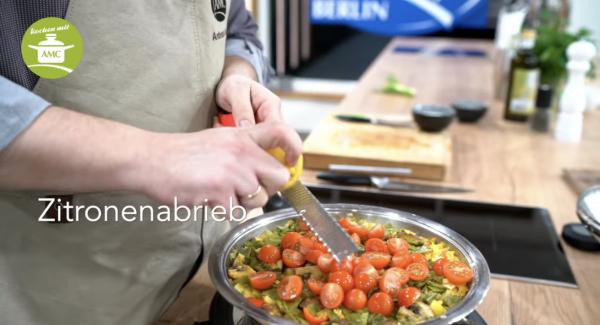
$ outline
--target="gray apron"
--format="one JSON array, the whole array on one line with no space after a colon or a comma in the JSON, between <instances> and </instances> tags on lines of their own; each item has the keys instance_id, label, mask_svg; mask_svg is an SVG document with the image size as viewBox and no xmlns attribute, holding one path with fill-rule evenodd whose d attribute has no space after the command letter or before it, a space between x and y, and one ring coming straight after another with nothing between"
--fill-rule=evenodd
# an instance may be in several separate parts
<instances>
[{"instance_id":1,"label":"gray apron","mask_svg":"<svg viewBox=\"0 0 600 325\"><path fill-rule=\"evenodd\" d=\"M5 193L0 193L0 324L147 324L155 322L177 296L179 290L189 275L204 243L204 257L214 240L227 229L226 223L176 222L77 222L65 224L41 223L37 221L45 206L36 199L49 193ZM191 132L210 127L215 111L213 92L223 70L225 39L213 36L225 33L227 19L218 22L211 8L211 0L138 0L114 1L71 0L66 18L80 30L85 46L82 63L70 76L57 80L40 79L34 91L55 105L158 132ZM113 205L119 207L157 204L142 196L129 193L93 193L74 196L74 205Z\"/></svg>"}]
</instances>

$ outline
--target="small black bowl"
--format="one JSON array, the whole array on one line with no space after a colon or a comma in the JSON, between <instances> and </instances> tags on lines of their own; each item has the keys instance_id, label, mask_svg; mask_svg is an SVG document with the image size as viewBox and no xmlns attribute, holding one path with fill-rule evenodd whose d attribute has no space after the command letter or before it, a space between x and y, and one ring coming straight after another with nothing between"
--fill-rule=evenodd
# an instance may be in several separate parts
<instances>
[{"instance_id":1,"label":"small black bowl","mask_svg":"<svg viewBox=\"0 0 600 325\"><path fill-rule=\"evenodd\" d=\"M486 103L480 101L470 100L460 100L453 103L452 102L452 106L456 112L459 121L463 122L472 123L477 121L484 116L487 111L487 107Z\"/></svg>"},{"instance_id":2,"label":"small black bowl","mask_svg":"<svg viewBox=\"0 0 600 325\"><path fill-rule=\"evenodd\" d=\"M431 132L439 132L446 128L452 121L456 113L450 108L445 106L427 105L416 105L412 110L414 120L422 131Z\"/></svg>"}]
</instances>

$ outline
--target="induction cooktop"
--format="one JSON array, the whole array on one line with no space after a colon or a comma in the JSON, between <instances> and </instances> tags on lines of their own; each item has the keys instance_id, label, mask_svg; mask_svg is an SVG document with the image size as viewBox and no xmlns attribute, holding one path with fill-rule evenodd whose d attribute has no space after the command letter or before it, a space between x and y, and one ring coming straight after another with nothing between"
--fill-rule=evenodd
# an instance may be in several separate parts
<instances>
[{"instance_id":1,"label":"induction cooktop","mask_svg":"<svg viewBox=\"0 0 600 325\"><path fill-rule=\"evenodd\" d=\"M410 196L387 193L357 190L339 186L316 185L307 187L323 203L350 203L377 206L400 210L416 214L440 223L460 233L477 247L487 260L493 277L570 287L577 287L575 279L563 250L548 210L537 207L518 206Z\"/></svg>"}]
</instances>

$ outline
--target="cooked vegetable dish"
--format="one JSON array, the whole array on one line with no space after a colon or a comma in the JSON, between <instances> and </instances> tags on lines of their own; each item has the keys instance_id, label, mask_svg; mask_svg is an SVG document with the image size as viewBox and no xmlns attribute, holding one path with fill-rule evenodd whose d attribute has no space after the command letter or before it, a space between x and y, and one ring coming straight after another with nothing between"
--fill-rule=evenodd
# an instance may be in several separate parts
<instances>
[{"instance_id":1,"label":"cooked vegetable dish","mask_svg":"<svg viewBox=\"0 0 600 325\"><path fill-rule=\"evenodd\" d=\"M338 221L364 251L361 256L349 258L338 264L325 247L301 220L291 220L250 240L230 253L228 275L235 289L257 307L266 310L272 315L304 324L417 324L442 315L459 303L468 292L473 273L470 267L459 259L456 251L437 238L426 238L406 229L398 228L388 224L380 224L350 214Z\"/></svg>"}]
</instances>

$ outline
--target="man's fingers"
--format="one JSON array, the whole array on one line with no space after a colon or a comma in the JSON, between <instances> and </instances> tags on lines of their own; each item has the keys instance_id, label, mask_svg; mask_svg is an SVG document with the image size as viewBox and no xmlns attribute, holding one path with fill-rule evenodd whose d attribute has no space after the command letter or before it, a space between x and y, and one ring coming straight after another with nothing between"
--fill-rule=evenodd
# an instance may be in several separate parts
<instances>
[{"instance_id":1,"label":"man's fingers","mask_svg":"<svg viewBox=\"0 0 600 325\"><path fill-rule=\"evenodd\" d=\"M252 105L256 111L255 115L256 115L257 122L283 122L283 117L281 111L281 102L280 98L265 87L258 83L253 83L251 87L251 93Z\"/></svg>"},{"instance_id":2,"label":"man's fingers","mask_svg":"<svg viewBox=\"0 0 600 325\"><path fill-rule=\"evenodd\" d=\"M286 156L286 160L289 165L294 165L300 156L302 151L302 142L298 134L291 128L281 123L261 123L252 128L245 130L253 141L264 150L267 150L278 147L284 150Z\"/></svg>"}]
</instances>

